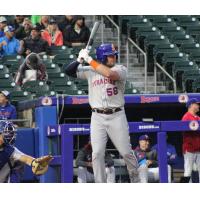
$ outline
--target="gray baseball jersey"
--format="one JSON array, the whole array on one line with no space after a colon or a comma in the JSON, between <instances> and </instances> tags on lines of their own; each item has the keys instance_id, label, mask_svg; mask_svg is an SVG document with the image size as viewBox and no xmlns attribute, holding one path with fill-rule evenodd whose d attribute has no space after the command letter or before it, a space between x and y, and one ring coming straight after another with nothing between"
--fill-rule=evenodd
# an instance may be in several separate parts
<instances>
[{"instance_id":1,"label":"gray baseball jersey","mask_svg":"<svg viewBox=\"0 0 200 200\"><path fill-rule=\"evenodd\" d=\"M8 163L6 164L5 164L3 168L0 171L0 183L9 182L10 168ZM11 164L14 165L15 162L19 160L22 155L25 155L15 147L14 146L14 151L11 156L10 159Z\"/></svg>"},{"instance_id":2,"label":"gray baseball jersey","mask_svg":"<svg viewBox=\"0 0 200 200\"><path fill-rule=\"evenodd\" d=\"M77 77L81 79L86 79L88 80L89 90L89 103L92 108L108 108L123 107L124 105L124 93L125 85L126 81L127 69L125 66L121 65L116 65L110 69L114 71L117 71L120 77L120 80L116 81L111 80L108 78L103 76L89 68L80 67L78 68Z\"/></svg>"}]
</instances>

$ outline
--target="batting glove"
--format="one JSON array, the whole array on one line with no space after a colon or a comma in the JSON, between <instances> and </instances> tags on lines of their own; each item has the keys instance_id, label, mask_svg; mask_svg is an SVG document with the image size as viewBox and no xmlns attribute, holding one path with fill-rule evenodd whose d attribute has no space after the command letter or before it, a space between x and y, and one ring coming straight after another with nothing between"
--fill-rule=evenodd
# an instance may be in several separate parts
<instances>
[{"instance_id":1,"label":"batting glove","mask_svg":"<svg viewBox=\"0 0 200 200\"><path fill-rule=\"evenodd\" d=\"M79 53L78 59L79 58L85 59L84 60L84 61L90 64L91 61L93 60L91 56L89 56L89 53L87 49L82 49Z\"/></svg>"}]
</instances>

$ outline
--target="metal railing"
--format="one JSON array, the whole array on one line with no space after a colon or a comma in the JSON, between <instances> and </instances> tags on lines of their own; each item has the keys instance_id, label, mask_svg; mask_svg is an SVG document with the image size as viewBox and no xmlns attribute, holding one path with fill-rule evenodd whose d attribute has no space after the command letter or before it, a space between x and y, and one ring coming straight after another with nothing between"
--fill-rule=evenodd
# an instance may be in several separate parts
<instances>
[{"instance_id":1,"label":"metal railing","mask_svg":"<svg viewBox=\"0 0 200 200\"><path fill-rule=\"evenodd\" d=\"M128 68L130 63L129 60L129 41L144 57L144 89L146 94L147 90L147 54L133 41L130 37L128 38L127 39L126 47L127 51L127 66Z\"/></svg>"},{"instance_id":2,"label":"metal railing","mask_svg":"<svg viewBox=\"0 0 200 200\"><path fill-rule=\"evenodd\" d=\"M174 93L178 92L177 91L176 80L163 68L160 64L156 62L154 66L154 92L157 93L157 67L170 79L173 83Z\"/></svg>"},{"instance_id":3,"label":"metal railing","mask_svg":"<svg viewBox=\"0 0 200 200\"><path fill-rule=\"evenodd\" d=\"M117 30L117 38L118 54L118 61L120 64L120 58L121 52L120 47L121 43L120 38L120 29L118 25L114 22L112 18L107 15L102 15L101 18L101 25L102 23L101 30L101 41L103 44L104 40L104 25L103 27L104 23L104 18L108 19L113 25Z\"/></svg>"}]
</instances>

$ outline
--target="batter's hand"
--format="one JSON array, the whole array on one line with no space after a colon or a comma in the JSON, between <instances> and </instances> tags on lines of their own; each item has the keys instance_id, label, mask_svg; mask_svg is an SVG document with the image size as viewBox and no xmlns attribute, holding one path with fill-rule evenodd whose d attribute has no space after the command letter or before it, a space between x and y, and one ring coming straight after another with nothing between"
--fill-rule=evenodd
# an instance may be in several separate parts
<instances>
[{"instance_id":1,"label":"batter's hand","mask_svg":"<svg viewBox=\"0 0 200 200\"><path fill-rule=\"evenodd\" d=\"M89 51L87 49L83 49L79 52L79 56L78 57L83 59L85 62L89 63L93 60L91 56L89 56Z\"/></svg>"}]
</instances>

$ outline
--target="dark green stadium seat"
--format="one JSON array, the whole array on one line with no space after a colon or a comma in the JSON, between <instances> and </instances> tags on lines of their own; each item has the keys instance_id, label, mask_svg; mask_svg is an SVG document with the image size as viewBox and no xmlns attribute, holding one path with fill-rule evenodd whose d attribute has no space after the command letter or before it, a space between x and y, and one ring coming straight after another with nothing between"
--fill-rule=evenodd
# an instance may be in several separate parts
<instances>
[{"instance_id":1,"label":"dark green stadium seat","mask_svg":"<svg viewBox=\"0 0 200 200\"><path fill-rule=\"evenodd\" d=\"M49 74L56 73L60 73L61 71L60 67L56 66L55 67L47 68L46 69L47 73Z\"/></svg>"},{"instance_id":2,"label":"dark green stadium seat","mask_svg":"<svg viewBox=\"0 0 200 200\"><path fill-rule=\"evenodd\" d=\"M14 81L12 76L10 74L6 74L0 73L0 79L5 79L9 81Z\"/></svg>"},{"instance_id":3,"label":"dark green stadium seat","mask_svg":"<svg viewBox=\"0 0 200 200\"><path fill-rule=\"evenodd\" d=\"M139 90L138 90L135 88L130 88L128 89L126 88L124 93L127 94L140 94Z\"/></svg>"},{"instance_id":4,"label":"dark green stadium seat","mask_svg":"<svg viewBox=\"0 0 200 200\"><path fill-rule=\"evenodd\" d=\"M77 90L71 89L69 88L68 90L68 88L62 91L62 93L66 95L85 95L87 94L83 91L78 89Z\"/></svg>"},{"instance_id":5,"label":"dark green stadium seat","mask_svg":"<svg viewBox=\"0 0 200 200\"><path fill-rule=\"evenodd\" d=\"M119 27L121 28L121 32L124 34L127 34L127 23L132 20L139 20L144 18L140 15L121 15L123 16L119 16Z\"/></svg>"},{"instance_id":6,"label":"dark green stadium seat","mask_svg":"<svg viewBox=\"0 0 200 200\"><path fill-rule=\"evenodd\" d=\"M136 40L137 44L141 47L140 48L144 49L144 39L148 37L153 37L160 36L162 35L160 31L156 28L155 27L151 27L151 29L150 30L146 29L147 30L142 29L144 30L141 29L136 31Z\"/></svg>"},{"instance_id":7,"label":"dark green stadium seat","mask_svg":"<svg viewBox=\"0 0 200 200\"><path fill-rule=\"evenodd\" d=\"M170 15L168 16L176 20L177 21L184 22L188 22L189 20L189 23L192 19L192 16L190 15Z\"/></svg>"},{"instance_id":8,"label":"dark green stadium seat","mask_svg":"<svg viewBox=\"0 0 200 200\"><path fill-rule=\"evenodd\" d=\"M189 44L196 42L195 41L193 37L189 35L174 35L171 39L173 43L178 44L176 45Z\"/></svg>"},{"instance_id":9,"label":"dark green stadium seat","mask_svg":"<svg viewBox=\"0 0 200 200\"><path fill-rule=\"evenodd\" d=\"M188 44L182 44L180 48L183 50L188 50L188 51L192 49L199 48L200 46L200 44L195 42L194 43Z\"/></svg>"},{"instance_id":10,"label":"dark green stadium seat","mask_svg":"<svg viewBox=\"0 0 200 200\"><path fill-rule=\"evenodd\" d=\"M172 67L175 63L180 62L188 61L189 60L187 55L183 53L166 53L168 54L164 54L164 57L163 55L162 60L160 64L164 66L168 73L172 74L172 68L174 67Z\"/></svg>"},{"instance_id":11,"label":"dark green stadium seat","mask_svg":"<svg viewBox=\"0 0 200 200\"><path fill-rule=\"evenodd\" d=\"M16 91L17 91L21 90L20 86L15 86L17 85L13 82L12 78L11 80L9 79L0 79L0 90Z\"/></svg>"},{"instance_id":12,"label":"dark green stadium seat","mask_svg":"<svg viewBox=\"0 0 200 200\"><path fill-rule=\"evenodd\" d=\"M197 68L199 68L197 64L190 61L188 64L184 64L184 63L185 62L181 62L183 63L181 66L179 61L179 63L175 63L172 69L173 75L173 77L177 78L176 79L177 86L179 89L183 89L183 76L186 72L187 74L187 71L195 71L199 69Z\"/></svg>"},{"instance_id":13,"label":"dark green stadium seat","mask_svg":"<svg viewBox=\"0 0 200 200\"><path fill-rule=\"evenodd\" d=\"M196 26L200 25L200 24L199 20L193 17L190 17L192 18L187 21L181 20L183 19L178 19L177 22L178 25L183 27L187 27L186 28L190 26Z\"/></svg>"},{"instance_id":14,"label":"dark green stadium seat","mask_svg":"<svg viewBox=\"0 0 200 200\"><path fill-rule=\"evenodd\" d=\"M1 64L0 67L0 74L9 74L9 70L6 66Z\"/></svg>"},{"instance_id":15,"label":"dark green stadium seat","mask_svg":"<svg viewBox=\"0 0 200 200\"><path fill-rule=\"evenodd\" d=\"M18 65L22 64L23 60L24 60L22 56L18 55L6 55L8 56L3 56L3 64L7 66L13 65L16 64L14 65L18 64Z\"/></svg>"},{"instance_id":16,"label":"dark green stadium seat","mask_svg":"<svg viewBox=\"0 0 200 200\"><path fill-rule=\"evenodd\" d=\"M195 80L200 77L200 71L198 70L187 70L189 71L185 71L183 75L182 86L183 84L183 91L190 92L192 92L192 85Z\"/></svg>"},{"instance_id":17,"label":"dark green stadium seat","mask_svg":"<svg viewBox=\"0 0 200 200\"><path fill-rule=\"evenodd\" d=\"M136 39L136 30L140 28L147 27L152 27L152 23L147 19L146 18L142 19L137 21L138 22L134 21L135 22L129 21L127 25L128 25L127 27L129 36L135 41Z\"/></svg>"},{"instance_id":18,"label":"dark green stadium seat","mask_svg":"<svg viewBox=\"0 0 200 200\"><path fill-rule=\"evenodd\" d=\"M199 93L200 91L200 77L196 79L195 79L192 84L192 92Z\"/></svg>"},{"instance_id":19,"label":"dark green stadium seat","mask_svg":"<svg viewBox=\"0 0 200 200\"><path fill-rule=\"evenodd\" d=\"M52 73L48 74L48 80L52 80L56 78L57 79L64 78L68 80L68 77L64 74L66 73L62 73L58 72L60 73Z\"/></svg>"},{"instance_id":20,"label":"dark green stadium seat","mask_svg":"<svg viewBox=\"0 0 200 200\"><path fill-rule=\"evenodd\" d=\"M38 91L42 91L44 92L49 91L49 87L46 83L42 81L37 80L35 81L29 81L23 84L22 88L25 92L26 91L33 93L36 93Z\"/></svg>"},{"instance_id":21,"label":"dark green stadium seat","mask_svg":"<svg viewBox=\"0 0 200 200\"><path fill-rule=\"evenodd\" d=\"M56 96L57 92L55 91L36 91L35 96L37 98L44 96Z\"/></svg>"},{"instance_id":22,"label":"dark green stadium seat","mask_svg":"<svg viewBox=\"0 0 200 200\"><path fill-rule=\"evenodd\" d=\"M50 86L51 90L53 90L59 93L62 93L62 91L68 88L73 89L71 90L75 90L77 88L76 86L72 81L68 80L64 77L63 78L59 78L52 80L52 82Z\"/></svg>"},{"instance_id":23,"label":"dark green stadium seat","mask_svg":"<svg viewBox=\"0 0 200 200\"><path fill-rule=\"evenodd\" d=\"M167 15L145 15L142 17L146 18L151 21L160 20L165 20L167 17Z\"/></svg>"},{"instance_id":24,"label":"dark green stadium seat","mask_svg":"<svg viewBox=\"0 0 200 200\"><path fill-rule=\"evenodd\" d=\"M186 30L188 34L191 34L189 35L195 36L200 34L200 27L198 24L197 26L195 25L191 26L188 26Z\"/></svg>"},{"instance_id":25,"label":"dark green stadium seat","mask_svg":"<svg viewBox=\"0 0 200 200\"><path fill-rule=\"evenodd\" d=\"M176 32L170 32L164 33L166 37L167 36L170 40L174 41L172 40L176 37L174 36L179 37L183 37L187 34L186 33L185 31L178 31Z\"/></svg>"},{"instance_id":26,"label":"dark green stadium seat","mask_svg":"<svg viewBox=\"0 0 200 200\"><path fill-rule=\"evenodd\" d=\"M64 64L68 64L76 59L76 56L72 54L58 54L60 55L56 55L52 61L53 63L58 64L61 68Z\"/></svg>"},{"instance_id":27,"label":"dark green stadium seat","mask_svg":"<svg viewBox=\"0 0 200 200\"><path fill-rule=\"evenodd\" d=\"M51 68L60 67L56 64L51 62L49 63L45 63L46 68Z\"/></svg>"},{"instance_id":28,"label":"dark green stadium seat","mask_svg":"<svg viewBox=\"0 0 200 200\"><path fill-rule=\"evenodd\" d=\"M51 46L50 50L51 48L51 55L66 54L71 54L72 52L72 48L71 48L64 46Z\"/></svg>"},{"instance_id":29,"label":"dark green stadium seat","mask_svg":"<svg viewBox=\"0 0 200 200\"><path fill-rule=\"evenodd\" d=\"M8 65L9 73L14 74L17 72L20 66L20 63L13 63L15 64Z\"/></svg>"},{"instance_id":30,"label":"dark green stadium seat","mask_svg":"<svg viewBox=\"0 0 200 200\"><path fill-rule=\"evenodd\" d=\"M29 100L33 99L33 97L31 93L26 91L12 91L10 95L12 97L10 98L12 102L16 102L25 100Z\"/></svg>"}]
</instances>

